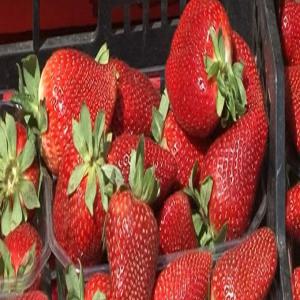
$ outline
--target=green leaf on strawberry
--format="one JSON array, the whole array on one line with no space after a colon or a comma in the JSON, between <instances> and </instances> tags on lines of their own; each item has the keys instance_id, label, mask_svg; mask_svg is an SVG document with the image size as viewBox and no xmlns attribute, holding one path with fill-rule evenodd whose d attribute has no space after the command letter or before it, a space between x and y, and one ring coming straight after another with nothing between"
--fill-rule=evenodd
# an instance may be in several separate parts
<instances>
[{"instance_id":1,"label":"green leaf on strawberry","mask_svg":"<svg viewBox=\"0 0 300 300\"><path fill-rule=\"evenodd\" d=\"M94 295L92 299L93 300L106 300L106 298L105 294L98 290Z\"/></svg>"},{"instance_id":2,"label":"green leaf on strawberry","mask_svg":"<svg viewBox=\"0 0 300 300\"><path fill-rule=\"evenodd\" d=\"M80 271L78 276L75 266L71 265L69 265L66 270L65 279L66 284L68 293L67 294L67 300L72 300L76 299L79 300L83 300L84 298L84 287L83 272L81 266L80 267Z\"/></svg>"},{"instance_id":3,"label":"green leaf on strawberry","mask_svg":"<svg viewBox=\"0 0 300 300\"><path fill-rule=\"evenodd\" d=\"M109 60L109 49L107 45L107 43L104 43L100 49L96 56L95 61L101 64L107 64Z\"/></svg>"}]
</instances>

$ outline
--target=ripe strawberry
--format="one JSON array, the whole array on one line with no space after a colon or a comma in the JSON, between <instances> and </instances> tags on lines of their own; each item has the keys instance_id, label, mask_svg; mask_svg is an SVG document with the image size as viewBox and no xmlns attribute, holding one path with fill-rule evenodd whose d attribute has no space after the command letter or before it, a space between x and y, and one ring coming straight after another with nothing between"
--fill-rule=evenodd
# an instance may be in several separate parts
<instances>
[{"instance_id":1,"label":"ripe strawberry","mask_svg":"<svg viewBox=\"0 0 300 300\"><path fill-rule=\"evenodd\" d=\"M160 184L160 198L163 199L165 198L176 181L177 173L177 166L175 161L171 154L167 151L163 149L158 145L153 142L150 138L145 137L145 168L153 166L155 167L155 176L158 180ZM135 135L124 134L119 136L113 141L111 149L108 155L108 162L118 167L121 171L124 178L125 182L128 182L129 173L130 165L129 167L130 155L131 151L137 147L139 139L139 136Z\"/></svg>"},{"instance_id":2,"label":"ripe strawberry","mask_svg":"<svg viewBox=\"0 0 300 300\"><path fill-rule=\"evenodd\" d=\"M298 183L298 184L291 188L287 191L286 200L286 228L287 232L291 237L299 242L300 242L300 183Z\"/></svg>"},{"instance_id":3,"label":"ripe strawberry","mask_svg":"<svg viewBox=\"0 0 300 300\"><path fill-rule=\"evenodd\" d=\"M300 300L300 267L298 267L294 269L292 279L292 286L293 300Z\"/></svg>"},{"instance_id":4,"label":"ripe strawberry","mask_svg":"<svg viewBox=\"0 0 300 300\"><path fill-rule=\"evenodd\" d=\"M174 35L169 56L166 65L166 84L175 118L179 124L188 134L199 137L206 137L211 134L218 125L221 117L223 126L230 121L234 121L244 113L246 101L245 92L242 82L242 71L243 67L239 62L232 65L231 48L231 29L226 12L218 0L192 0L187 5L180 19L178 27Z\"/></svg>"},{"instance_id":5,"label":"ripe strawberry","mask_svg":"<svg viewBox=\"0 0 300 300\"><path fill-rule=\"evenodd\" d=\"M26 293L21 296L16 298L16 300L48 300L48 298L43 292L39 291L35 290L37 291L31 291Z\"/></svg>"},{"instance_id":6,"label":"ripe strawberry","mask_svg":"<svg viewBox=\"0 0 300 300\"><path fill-rule=\"evenodd\" d=\"M111 286L110 275L106 274L97 273L92 276L85 285L84 294L85 298L83 299L88 300L93 300L93 298L97 291L100 291L106 295L106 299L110 300L111 294Z\"/></svg>"},{"instance_id":7,"label":"ripe strawberry","mask_svg":"<svg viewBox=\"0 0 300 300\"><path fill-rule=\"evenodd\" d=\"M47 165L54 175L58 174L59 166L65 153L65 149L72 141L72 118L78 118L82 104L85 102L91 113L92 122L94 121L97 113L101 110L105 111L106 115L106 128L108 129L110 125L114 111L116 95L116 76L114 68L108 65L100 65L87 55L79 51L71 49L62 49L53 53L46 63L40 79L40 72L37 60L35 56L30 56L22 60L24 77L27 90L24 87L22 82L19 88L19 92L15 96L15 100L19 100L25 112L31 114L36 123L40 133L42 152L43 157ZM20 69L20 79L22 75Z\"/></svg>"},{"instance_id":8,"label":"ripe strawberry","mask_svg":"<svg viewBox=\"0 0 300 300\"><path fill-rule=\"evenodd\" d=\"M300 4L295 1L288 1L282 6L282 10L280 23L281 29L281 38L283 50L285 58L286 65L296 65L300 64L300 31L299 27L300 17Z\"/></svg>"},{"instance_id":9,"label":"ripe strawberry","mask_svg":"<svg viewBox=\"0 0 300 300\"><path fill-rule=\"evenodd\" d=\"M151 208L146 204L156 199L159 193L159 183L154 177L154 172L153 167L149 169L144 173L144 142L142 138L139 144L137 151L132 151L129 180L131 189L127 190L119 191L112 196L110 202L107 216L106 229L106 237L108 257L111 273L111 288L112 292L111 299L126 300L130 299L141 300L151 300L158 255L159 240L157 224Z\"/></svg>"},{"instance_id":10,"label":"ripe strawberry","mask_svg":"<svg viewBox=\"0 0 300 300\"><path fill-rule=\"evenodd\" d=\"M291 137L298 153L300 153L300 86L300 82L299 78L300 74L300 66L292 66L286 68L285 72L286 84L286 108L287 120Z\"/></svg>"},{"instance_id":11,"label":"ripe strawberry","mask_svg":"<svg viewBox=\"0 0 300 300\"><path fill-rule=\"evenodd\" d=\"M10 114L6 113L4 120L0 119L0 159L1 163L0 174L0 194L2 215L1 216L1 228L2 234L6 235L17 227L23 220L27 220L30 211L40 206L37 193L39 178L39 168L35 159L36 153L34 135L26 133L26 128L15 120Z\"/></svg>"},{"instance_id":12,"label":"ripe strawberry","mask_svg":"<svg viewBox=\"0 0 300 300\"><path fill-rule=\"evenodd\" d=\"M95 121L94 131L92 131L91 118L87 107L83 105L80 116L80 122L73 121L73 135L74 145L71 145L66 151L67 154L61 164L55 194L53 209L53 221L54 233L57 241L71 259L75 263L80 259L83 265L90 265L100 261L101 257L101 242L103 233L103 229L107 207L106 185L104 173L110 168L105 162L109 144L109 135L104 134L105 120L104 113L99 113Z\"/></svg>"},{"instance_id":13,"label":"ripe strawberry","mask_svg":"<svg viewBox=\"0 0 300 300\"><path fill-rule=\"evenodd\" d=\"M211 300L219 300L228 298L235 299L260 300L266 297L274 277L277 265L277 255L276 242L274 234L269 228L260 228L238 246L225 252L217 262L213 271L211 283Z\"/></svg>"},{"instance_id":14,"label":"ripe strawberry","mask_svg":"<svg viewBox=\"0 0 300 300\"><path fill-rule=\"evenodd\" d=\"M212 265L212 256L210 252L192 252L194 253L189 253L182 256L178 259L168 265L160 274L157 280L155 288L153 300L166 300L170 299L183 300L205 300L207 297L209 282Z\"/></svg>"},{"instance_id":15,"label":"ripe strawberry","mask_svg":"<svg viewBox=\"0 0 300 300\"><path fill-rule=\"evenodd\" d=\"M194 227L192 218L192 214L188 196L181 191L178 191L170 196L165 202L160 212L159 232L160 242L160 249L162 254L186 250L196 248L198 244Z\"/></svg>"}]
</instances>

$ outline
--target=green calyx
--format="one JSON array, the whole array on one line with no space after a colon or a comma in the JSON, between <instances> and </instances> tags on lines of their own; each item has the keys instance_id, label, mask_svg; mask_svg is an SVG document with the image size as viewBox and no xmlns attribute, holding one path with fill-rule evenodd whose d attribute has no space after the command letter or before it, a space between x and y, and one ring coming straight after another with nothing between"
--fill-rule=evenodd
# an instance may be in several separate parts
<instances>
[{"instance_id":1,"label":"green calyx","mask_svg":"<svg viewBox=\"0 0 300 300\"><path fill-rule=\"evenodd\" d=\"M101 64L108 64L110 55L108 45L107 47L107 43L104 43L101 47L99 51L96 56L95 61Z\"/></svg>"},{"instance_id":2,"label":"green calyx","mask_svg":"<svg viewBox=\"0 0 300 300\"><path fill-rule=\"evenodd\" d=\"M1 225L1 233L6 236L20 224L23 220L27 221L27 210L31 210L40 207L39 199L34 184L26 178L25 173L30 168L34 161L36 155L35 144L35 138L33 134L29 133L24 147L21 152L17 155L17 132L16 123L13 117L7 113L4 120L0 120L0 195Z\"/></svg>"},{"instance_id":3,"label":"green calyx","mask_svg":"<svg viewBox=\"0 0 300 300\"><path fill-rule=\"evenodd\" d=\"M196 162L193 167L189 181L189 186L183 191L194 200L198 208L198 212L193 214L193 220L195 231L198 237L199 243L201 247L207 246L213 248L217 244L225 241L226 234L227 230L227 226L225 223L219 232L216 232L210 223L209 219L209 215L208 206L212 191L213 185L213 179L209 176L204 179L200 186L199 190L193 187L194 179L197 173L198 163Z\"/></svg>"},{"instance_id":4,"label":"green calyx","mask_svg":"<svg viewBox=\"0 0 300 300\"><path fill-rule=\"evenodd\" d=\"M148 168L145 172L144 165L144 138L145 137L141 136L137 149L132 151L130 159L130 163L129 184L131 189L133 193L136 198L147 203L151 203L157 199L160 193L160 186L158 181L154 176L155 171L154 167Z\"/></svg>"},{"instance_id":5,"label":"green calyx","mask_svg":"<svg viewBox=\"0 0 300 300\"><path fill-rule=\"evenodd\" d=\"M165 89L163 94L162 95L160 105L158 109L154 107L152 113L152 117L151 132L154 140L158 143L162 145L164 143L163 139L163 135L164 125L169 109L170 104L168 94L166 89Z\"/></svg>"},{"instance_id":6,"label":"green calyx","mask_svg":"<svg viewBox=\"0 0 300 300\"><path fill-rule=\"evenodd\" d=\"M114 191L115 188L118 188L123 185L124 181L121 172L117 167L105 163L112 139L112 134L105 134L105 115L102 111L97 115L93 131L89 111L86 105L84 103L81 109L79 122L73 119L73 143L83 162L75 167L69 179L67 191L68 195L74 193L80 184L83 178L87 176L87 182L85 196L85 201L89 212L93 215L94 202L98 187L100 190L102 203L105 210L107 211L108 207L108 200Z\"/></svg>"},{"instance_id":7,"label":"green calyx","mask_svg":"<svg viewBox=\"0 0 300 300\"><path fill-rule=\"evenodd\" d=\"M21 105L26 116L25 120L27 121L28 125L34 129L38 133L43 133L47 130L48 124L48 119L46 110L43 99L39 99L39 92L40 72L39 63L36 55L30 55L21 60L22 66L18 64L17 65L19 77L19 84L18 91L15 92L13 96L12 101L17 103Z\"/></svg>"},{"instance_id":8,"label":"green calyx","mask_svg":"<svg viewBox=\"0 0 300 300\"><path fill-rule=\"evenodd\" d=\"M246 98L246 94L242 79L243 79L243 64L239 62L232 64L226 56L223 34L221 28L217 34L215 30L212 26L209 31L209 32L213 45L215 57L211 58L206 55L204 57L204 63L206 71L208 75L208 79L212 79L216 80L218 88L217 92L216 107L217 114L221 119L221 125L225 127L232 122L235 122L239 117L245 113L247 101Z\"/></svg>"}]
</instances>

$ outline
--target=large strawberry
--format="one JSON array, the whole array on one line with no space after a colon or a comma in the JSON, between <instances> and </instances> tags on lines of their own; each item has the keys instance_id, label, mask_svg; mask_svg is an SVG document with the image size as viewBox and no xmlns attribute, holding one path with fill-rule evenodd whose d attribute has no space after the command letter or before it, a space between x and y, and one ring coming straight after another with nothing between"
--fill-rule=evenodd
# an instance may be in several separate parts
<instances>
[{"instance_id":1,"label":"large strawberry","mask_svg":"<svg viewBox=\"0 0 300 300\"><path fill-rule=\"evenodd\" d=\"M65 153L65 149L72 141L72 118L78 118L82 104L85 102L91 113L91 117L94 122L97 113L101 110L105 111L106 115L106 129L110 125L114 111L116 95L116 73L112 65L100 65L91 57L79 51L71 49L62 49L53 53L46 63L41 76L37 60L35 56L30 56L22 60L23 66L23 72L19 69L21 79L24 74L25 86L20 78L19 83L19 92L15 95L14 99L21 103L25 112L31 114L32 118L31 125L34 121L40 133L42 153L44 159L47 165L53 174L57 175L61 161Z\"/></svg>"},{"instance_id":2,"label":"large strawberry","mask_svg":"<svg viewBox=\"0 0 300 300\"><path fill-rule=\"evenodd\" d=\"M95 122L94 130L92 130L91 119L87 106L83 105L81 111L79 123L73 119L73 138L74 144L67 148L65 156L61 164L55 194L53 209L53 219L54 233L57 240L60 245L71 259L74 262L80 259L83 265L88 265L101 260L101 243L103 232L103 228L107 206L107 177L104 173L115 168L108 166L105 161L109 146L109 142L110 136L105 134L104 130L105 126L105 118L104 113L99 113Z\"/></svg>"},{"instance_id":3,"label":"large strawberry","mask_svg":"<svg viewBox=\"0 0 300 300\"><path fill-rule=\"evenodd\" d=\"M289 128L289 132L298 153L300 153L300 66L291 66L286 68L285 73L286 85L285 83L286 91L286 109L287 121Z\"/></svg>"},{"instance_id":4,"label":"large strawberry","mask_svg":"<svg viewBox=\"0 0 300 300\"><path fill-rule=\"evenodd\" d=\"M217 262L213 271L211 283L211 300L231 299L248 300L260 300L266 297L274 277L277 265L277 253L276 242L274 234L269 228L260 228L238 246L225 252Z\"/></svg>"},{"instance_id":5,"label":"large strawberry","mask_svg":"<svg viewBox=\"0 0 300 300\"><path fill-rule=\"evenodd\" d=\"M293 300L300 300L300 267L298 267L294 269L292 277L292 284Z\"/></svg>"},{"instance_id":6,"label":"large strawberry","mask_svg":"<svg viewBox=\"0 0 300 300\"><path fill-rule=\"evenodd\" d=\"M299 26L300 18L300 4L296 1L286 1L282 7L281 18L280 23L281 31L281 35L282 45L285 57L286 65L296 65L300 64L300 30Z\"/></svg>"},{"instance_id":7,"label":"large strawberry","mask_svg":"<svg viewBox=\"0 0 300 300\"><path fill-rule=\"evenodd\" d=\"M210 252L194 252L183 255L168 265L160 274L156 282L153 300L167 300L171 299L182 300L203 300L207 299L208 289L212 264L212 256Z\"/></svg>"},{"instance_id":8,"label":"large strawberry","mask_svg":"<svg viewBox=\"0 0 300 300\"><path fill-rule=\"evenodd\" d=\"M236 121L245 111L246 99L242 79L243 66L239 63L232 64L231 29L226 12L218 0L191 0L187 5L180 19L179 24L174 36L166 66L166 85L176 120L187 133L199 137L205 137L211 134L218 125L221 119L224 126L230 121Z\"/></svg>"},{"instance_id":9,"label":"large strawberry","mask_svg":"<svg viewBox=\"0 0 300 300\"><path fill-rule=\"evenodd\" d=\"M35 290L37 291L32 291L24 293L23 295L16 298L15 300L48 300L48 298L45 293Z\"/></svg>"},{"instance_id":10,"label":"large strawberry","mask_svg":"<svg viewBox=\"0 0 300 300\"><path fill-rule=\"evenodd\" d=\"M192 218L192 213L188 197L182 191L178 191L171 195L165 202L160 212L159 225L160 249L162 253L170 253L189 249L196 248L198 244Z\"/></svg>"},{"instance_id":11,"label":"large strawberry","mask_svg":"<svg viewBox=\"0 0 300 300\"><path fill-rule=\"evenodd\" d=\"M172 187L176 183L177 173L177 167L176 162L171 154L167 151L163 149L157 144L153 142L150 138L145 137L145 168L149 167L154 166L155 177L157 178L160 184L160 198L163 199L166 197ZM135 135L126 134L122 134L113 141L111 149L108 155L108 162L118 167L121 171L124 178L125 182L128 182L130 166L129 167L130 157L130 152L138 146L139 136Z\"/></svg>"},{"instance_id":12,"label":"large strawberry","mask_svg":"<svg viewBox=\"0 0 300 300\"><path fill-rule=\"evenodd\" d=\"M2 234L6 235L12 230L16 228L23 220L27 221L28 212L40 206L37 194L39 179L39 168L35 158L36 153L35 148L35 140L33 135L26 132L26 128L14 119L10 114L6 113L5 118L0 120L0 179L1 221L1 228Z\"/></svg>"},{"instance_id":13,"label":"large strawberry","mask_svg":"<svg viewBox=\"0 0 300 300\"><path fill-rule=\"evenodd\" d=\"M288 233L291 237L299 242L300 242L300 183L298 183L298 184L291 188L287 191L286 200L286 229Z\"/></svg>"},{"instance_id":14,"label":"large strawberry","mask_svg":"<svg viewBox=\"0 0 300 300\"><path fill-rule=\"evenodd\" d=\"M154 283L157 262L159 242L158 231L156 220L151 209L147 203L156 199L159 193L159 183L154 177L154 167L147 169L144 173L144 142L142 138L139 144L137 151L133 151L131 157L129 181L130 185L130 189L116 192L111 198L107 215L106 232L107 250L111 273L111 283L112 295L111 299L126 300L130 299L141 300L150 300L152 296L152 290Z\"/></svg>"}]
</instances>

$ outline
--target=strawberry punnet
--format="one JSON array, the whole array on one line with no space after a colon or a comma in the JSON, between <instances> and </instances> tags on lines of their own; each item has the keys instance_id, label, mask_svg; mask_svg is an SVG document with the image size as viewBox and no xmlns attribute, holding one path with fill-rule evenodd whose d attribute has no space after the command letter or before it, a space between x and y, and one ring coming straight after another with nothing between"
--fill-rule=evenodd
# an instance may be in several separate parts
<instances>
[{"instance_id":1,"label":"strawberry punnet","mask_svg":"<svg viewBox=\"0 0 300 300\"><path fill-rule=\"evenodd\" d=\"M260 228L238 246L225 252L217 262L213 271L211 283L211 300L233 299L246 300L260 300L266 297L275 275L277 264L277 252L275 236L273 232L267 228Z\"/></svg>"},{"instance_id":2,"label":"strawberry punnet","mask_svg":"<svg viewBox=\"0 0 300 300\"><path fill-rule=\"evenodd\" d=\"M5 118L0 120L0 191L1 209L2 213L1 218L1 228L2 234L6 235L13 230L24 220L26 221L31 210L40 206L39 200L37 194L39 179L39 168L35 158L36 154L35 145L35 139L33 135L26 132L26 128L14 119L10 114L6 113Z\"/></svg>"},{"instance_id":3,"label":"strawberry punnet","mask_svg":"<svg viewBox=\"0 0 300 300\"><path fill-rule=\"evenodd\" d=\"M106 116L105 124L107 129L109 128L113 115L116 97L116 72L113 66L107 65L100 65L91 57L79 51L71 49L62 49L53 53L46 63L46 64L40 77L40 71L36 57L32 55L22 60L23 70L19 67L20 79L24 74L25 86L21 78L19 81L19 91L14 95L14 100L21 104L25 112L32 117L30 123L38 129L41 140L41 153L47 165L54 175L57 175L61 161L65 154L65 149L72 141L72 118L78 118L82 104L85 102L90 111L92 120L94 123L97 113L101 110L105 112Z\"/></svg>"},{"instance_id":4,"label":"strawberry punnet","mask_svg":"<svg viewBox=\"0 0 300 300\"><path fill-rule=\"evenodd\" d=\"M150 300L152 296L152 291L154 283L157 263L159 242L158 229L155 217L148 203L157 199L159 192L159 184L154 175L154 167L148 169L144 172L144 141L142 137L137 150L132 152L130 161L130 172L129 177L130 189L117 191L112 197L110 201L107 217L106 228L106 237L108 257L111 273L111 284L112 294L111 299L126 300L130 299L141 300Z\"/></svg>"},{"instance_id":5,"label":"strawberry punnet","mask_svg":"<svg viewBox=\"0 0 300 300\"><path fill-rule=\"evenodd\" d=\"M53 224L55 236L58 242L66 252L75 264L79 258L84 266L100 261L101 257L101 243L106 212L108 205L108 195L110 191L110 186L108 177L113 171L117 181L121 175L119 171L114 167L105 163L108 150L110 145L111 135L105 133L105 115L101 112L97 115L94 127L92 131L91 117L86 105L82 105L79 123L73 119L73 138L74 144L69 146L66 150L67 154L62 161L55 193L53 208Z\"/></svg>"},{"instance_id":6,"label":"strawberry punnet","mask_svg":"<svg viewBox=\"0 0 300 300\"><path fill-rule=\"evenodd\" d=\"M232 65L231 29L226 12L218 0L192 0L187 5L180 19L179 24L174 36L166 66L166 85L176 120L188 134L199 137L206 137L211 134L220 122L224 126L231 121L235 121L245 112L246 98L242 79L243 65L237 62Z\"/></svg>"}]
</instances>

